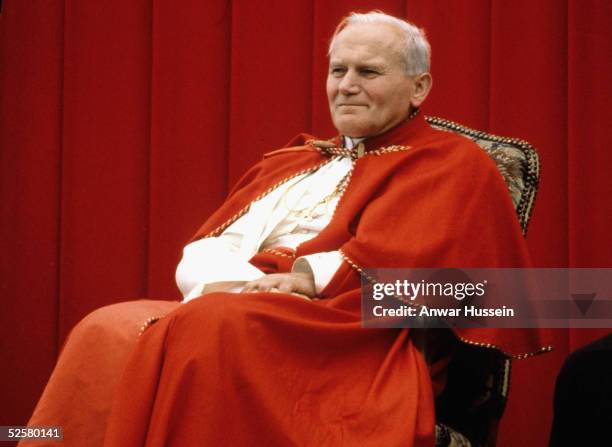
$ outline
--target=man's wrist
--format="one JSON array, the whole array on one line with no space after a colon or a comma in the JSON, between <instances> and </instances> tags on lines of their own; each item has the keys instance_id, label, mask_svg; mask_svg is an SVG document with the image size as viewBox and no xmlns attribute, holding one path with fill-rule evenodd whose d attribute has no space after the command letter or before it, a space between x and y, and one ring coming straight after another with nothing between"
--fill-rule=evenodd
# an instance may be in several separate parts
<instances>
[{"instance_id":1,"label":"man's wrist","mask_svg":"<svg viewBox=\"0 0 612 447\"><path fill-rule=\"evenodd\" d=\"M342 257L338 251L333 251L329 252L324 252L307 255L297 258L294 262L292 272L307 272L312 274L316 295L319 295L323 289L327 286L338 269L342 264Z\"/></svg>"}]
</instances>

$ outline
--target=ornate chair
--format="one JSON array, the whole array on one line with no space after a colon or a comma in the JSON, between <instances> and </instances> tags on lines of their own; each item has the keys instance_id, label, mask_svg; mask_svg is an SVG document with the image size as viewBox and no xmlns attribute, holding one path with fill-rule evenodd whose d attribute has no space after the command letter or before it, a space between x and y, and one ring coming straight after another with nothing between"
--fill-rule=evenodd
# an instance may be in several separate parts
<instances>
[{"instance_id":1,"label":"ornate chair","mask_svg":"<svg viewBox=\"0 0 612 447\"><path fill-rule=\"evenodd\" d=\"M448 366L448 379L444 390L436 399L437 424L436 429L436 447L457 447L461 446L482 447L495 446L497 427L505 409L509 388L511 359L497 352L455 341L455 350ZM427 122L436 129L457 133L471 139L491 156L508 186L523 233L526 233L539 184L540 165L536 150L528 143L522 140L502 137L471 129L448 120L434 117L426 117Z\"/></svg>"}]
</instances>

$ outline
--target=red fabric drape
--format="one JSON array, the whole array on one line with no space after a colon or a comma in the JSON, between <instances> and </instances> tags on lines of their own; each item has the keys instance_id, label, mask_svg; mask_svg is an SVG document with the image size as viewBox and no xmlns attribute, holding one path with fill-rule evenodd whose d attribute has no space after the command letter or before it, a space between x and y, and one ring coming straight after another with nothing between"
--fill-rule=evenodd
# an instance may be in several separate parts
<instances>
[{"instance_id":1,"label":"red fabric drape","mask_svg":"<svg viewBox=\"0 0 612 447\"><path fill-rule=\"evenodd\" d=\"M606 120L611 101L612 4L604 0L524 0L508 3L486 0L430 2L426 0L333 1L307 0L258 2L209 0L80 2L76 0L4 0L0 17L0 287L3 297L0 342L3 363L0 380L0 426L25 422L49 374L58 350L70 328L89 311L104 304L136 297L177 298L172 276L182 246L205 217L215 209L238 176L264 152L281 146L300 130L327 137L333 133L324 93L326 45L337 20L350 10L375 8L411 19L426 29L433 47L434 87L425 112L441 116L475 127L528 140L538 148L543 164L541 187L527 241L537 266L611 267L612 186L606 172L612 161L608 146L612 131ZM567 353L605 331L601 330L554 331L559 346L555 354L515 364L510 404L502 425L500 445L544 445L549 427L554 377Z\"/></svg>"}]
</instances>

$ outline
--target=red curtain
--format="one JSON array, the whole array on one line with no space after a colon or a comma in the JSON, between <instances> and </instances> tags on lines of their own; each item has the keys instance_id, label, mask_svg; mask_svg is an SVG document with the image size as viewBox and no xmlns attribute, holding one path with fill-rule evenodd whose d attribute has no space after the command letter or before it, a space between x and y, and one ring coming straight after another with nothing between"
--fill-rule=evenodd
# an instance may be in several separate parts
<instances>
[{"instance_id":1,"label":"red curtain","mask_svg":"<svg viewBox=\"0 0 612 447\"><path fill-rule=\"evenodd\" d=\"M611 267L612 184L609 180L612 132L606 117L612 106L612 38L612 4L605 0L519 0L512 2L488 0L380 0L296 1L148 0L86 2L75 0L4 0L0 17L0 206L1 229L0 288L2 293L0 405L0 425L24 424L50 372L61 344L72 326L89 311L106 304L139 297L178 298L172 275L183 245L204 218L216 208L236 178L265 151L280 147L298 132L307 131L325 138L333 134L324 93L327 43L337 21L350 10L380 9L412 20L426 29L433 47L434 89L424 111L495 133L523 138L538 148L543 166L541 187L527 241L537 266ZM533 360L515 363L510 403L502 425L500 445L545 445L549 431L554 378L567 353L608 330L555 331L557 352Z\"/></svg>"}]
</instances>

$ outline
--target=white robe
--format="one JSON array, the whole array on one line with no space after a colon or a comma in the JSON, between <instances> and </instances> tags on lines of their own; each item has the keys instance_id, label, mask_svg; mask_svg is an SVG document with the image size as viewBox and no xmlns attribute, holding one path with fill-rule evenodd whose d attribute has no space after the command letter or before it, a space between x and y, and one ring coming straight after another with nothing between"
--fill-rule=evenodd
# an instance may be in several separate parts
<instances>
[{"instance_id":1,"label":"white robe","mask_svg":"<svg viewBox=\"0 0 612 447\"><path fill-rule=\"evenodd\" d=\"M219 236L203 239L190 243L184 248L183 257L176 270L176 281L186 301L214 291L226 291L239 292L246 282L261 278L265 274L248 262L258 252L268 248L285 247L294 249L303 242L316 236L330 221L340 196L336 195L325 207L319 203L332 194L352 168L352 159L338 156L315 172L299 176L285 183L251 205L250 209ZM317 294L325 288L343 261L338 250L304 256L294 260L292 272L312 272ZM312 218L304 218L299 211L318 205ZM346 139L346 146L350 148L359 141Z\"/></svg>"}]
</instances>

